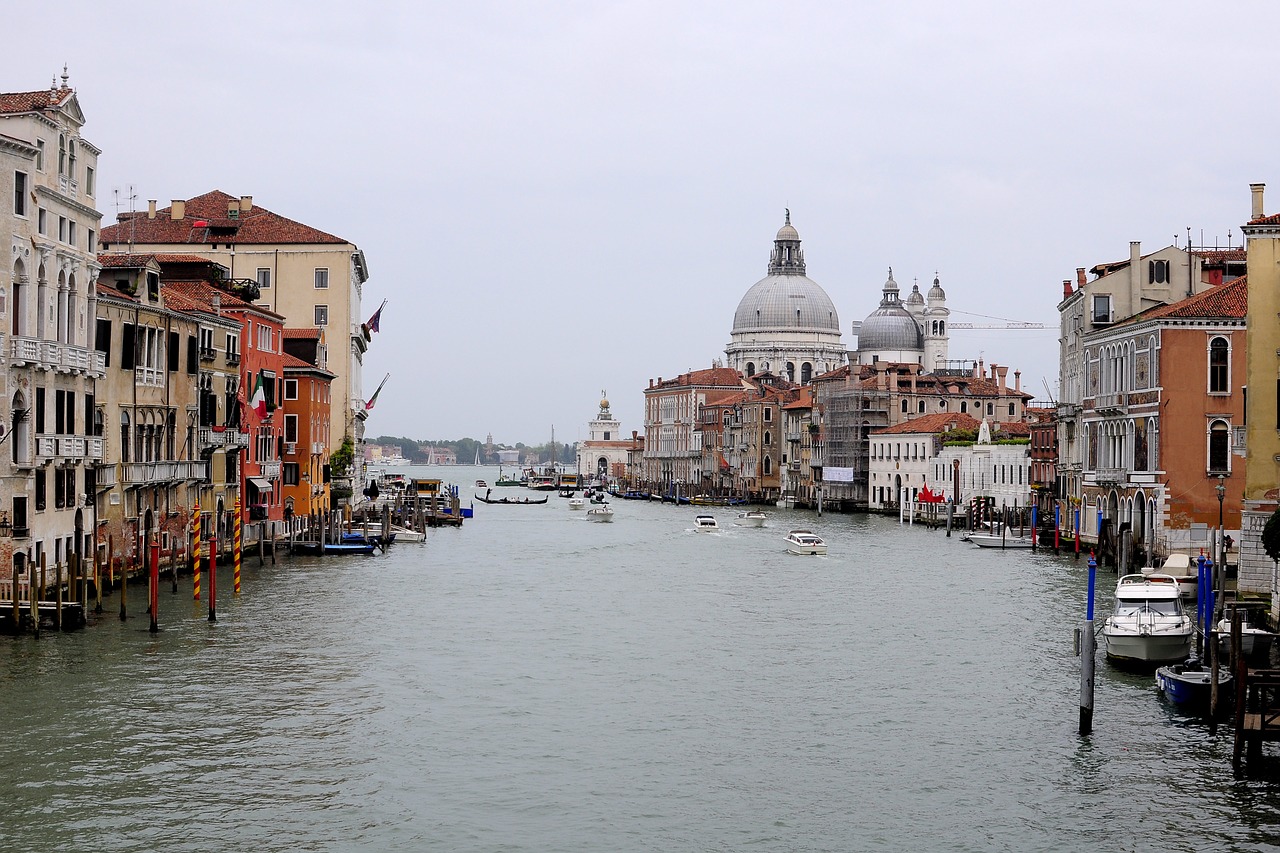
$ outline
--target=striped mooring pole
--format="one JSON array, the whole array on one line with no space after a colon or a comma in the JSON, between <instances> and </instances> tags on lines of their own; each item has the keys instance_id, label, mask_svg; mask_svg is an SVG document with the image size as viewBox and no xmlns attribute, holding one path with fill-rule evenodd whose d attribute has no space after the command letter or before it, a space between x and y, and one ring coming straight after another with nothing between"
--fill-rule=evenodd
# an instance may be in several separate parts
<instances>
[{"instance_id":1,"label":"striped mooring pole","mask_svg":"<svg viewBox=\"0 0 1280 853\"><path fill-rule=\"evenodd\" d=\"M233 539L233 595L239 596L241 589L241 568L242 534L241 505L238 499L234 503Z\"/></svg>"},{"instance_id":2,"label":"striped mooring pole","mask_svg":"<svg viewBox=\"0 0 1280 853\"><path fill-rule=\"evenodd\" d=\"M192 537L194 590L193 601L199 601L201 597L201 572L202 560L201 527L202 518L199 504L193 508L192 527Z\"/></svg>"}]
</instances>

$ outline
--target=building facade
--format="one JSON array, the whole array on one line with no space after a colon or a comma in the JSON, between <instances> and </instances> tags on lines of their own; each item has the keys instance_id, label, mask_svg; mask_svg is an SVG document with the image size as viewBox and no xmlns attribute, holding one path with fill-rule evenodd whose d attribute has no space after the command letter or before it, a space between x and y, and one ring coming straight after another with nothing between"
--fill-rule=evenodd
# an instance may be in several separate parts
<instances>
[{"instance_id":1,"label":"building facade","mask_svg":"<svg viewBox=\"0 0 1280 853\"><path fill-rule=\"evenodd\" d=\"M620 422L612 415L607 395L603 394L596 417L588 425L588 438L577 443L576 471L582 477L599 480L624 481L626 477L627 456L631 443L630 438L623 439Z\"/></svg>"},{"instance_id":2,"label":"building facade","mask_svg":"<svg viewBox=\"0 0 1280 853\"><path fill-rule=\"evenodd\" d=\"M677 489L686 494L691 487L702 483L702 434L698 427L698 416L702 406L744 391L742 376L735 368L713 367L683 374L673 379L652 381L645 391L644 460L642 479L647 487L665 494L674 493Z\"/></svg>"}]
</instances>

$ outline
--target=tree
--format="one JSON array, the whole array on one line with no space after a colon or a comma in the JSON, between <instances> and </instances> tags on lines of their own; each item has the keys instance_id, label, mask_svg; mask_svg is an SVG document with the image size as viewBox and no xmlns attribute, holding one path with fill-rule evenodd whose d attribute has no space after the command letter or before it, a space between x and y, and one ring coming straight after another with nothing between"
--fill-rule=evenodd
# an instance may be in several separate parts
<instances>
[{"instance_id":1,"label":"tree","mask_svg":"<svg viewBox=\"0 0 1280 853\"><path fill-rule=\"evenodd\" d=\"M1280 509L1277 509L1268 520L1262 532L1262 543L1266 554L1274 561L1280 561Z\"/></svg>"},{"instance_id":2,"label":"tree","mask_svg":"<svg viewBox=\"0 0 1280 853\"><path fill-rule=\"evenodd\" d=\"M331 478L336 479L344 478L350 475L350 470L354 460L354 445L350 436L344 436L341 446L330 457Z\"/></svg>"}]
</instances>

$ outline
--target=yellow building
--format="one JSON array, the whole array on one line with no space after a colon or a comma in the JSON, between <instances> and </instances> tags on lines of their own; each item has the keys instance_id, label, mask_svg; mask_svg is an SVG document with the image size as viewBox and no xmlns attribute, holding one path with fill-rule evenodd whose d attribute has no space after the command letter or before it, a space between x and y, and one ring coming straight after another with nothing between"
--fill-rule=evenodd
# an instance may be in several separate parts
<instances>
[{"instance_id":1,"label":"yellow building","mask_svg":"<svg viewBox=\"0 0 1280 853\"><path fill-rule=\"evenodd\" d=\"M1242 591L1271 592L1273 616L1277 614L1276 565L1263 551L1261 540L1262 529L1279 504L1280 460L1280 383L1280 325L1276 319L1280 312L1280 215L1264 215L1263 184L1251 184L1252 204L1250 222L1242 228L1246 239L1248 289L1246 387L1248 391L1246 411L1246 475L1239 560L1239 584Z\"/></svg>"}]
</instances>

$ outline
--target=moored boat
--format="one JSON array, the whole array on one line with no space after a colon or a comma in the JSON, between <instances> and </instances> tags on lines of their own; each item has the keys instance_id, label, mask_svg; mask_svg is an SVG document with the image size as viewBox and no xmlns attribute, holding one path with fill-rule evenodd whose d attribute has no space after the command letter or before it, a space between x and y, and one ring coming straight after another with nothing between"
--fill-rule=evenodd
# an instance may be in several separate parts
<instances>
[{"instance_id":1,"label":"moored boat","mask_svg":"<svg viewBox=\"0 0 1280 853\"><path fill-rule=\"evenodd\" d=\"M823 539L808 529L792 529L786 538L787 546L787 552L796 555L825 555L827 551L827 545Z\"/></svg>"},{"instance_id":2,"label":"moored boat","mask_svg":"<svg viewBox=\"0 0 1280 853\"><path fill-rule=\"evenodd\" d=\"M1171 702L1183 705L1207 706L1211 697L1212 671L1194 658L1190 658L1184 663L1164 665L1157 668L1155 678L1157 686ZM1223 689L1232 683L1232 675L1227 667L1220 667L1218 673L1219 697L1231 697L1231 692Z\"/></svg>"},{"instance_id":3,"label":"moored boat","mask_svg":"<svg viewBox=\"0 0 1280 853\"><path fill-rule=\"evenodd\" d=\"M760 528L764 526L767 517L764 512L756 510L748 510L739 513L735 519L734 524L738 526L747 527Z\"/></svg>"},{"instance_id":4,"label":"moored boat","mask_svg":"<svg viewBox=\"0 0 1280 853\"><path fill-rule=\"evenodd\" d=\"M395 525L392 525L390 529L397 542L421 542L425 541L426 536L423 531L417 531Z\"/></svg>"},{"instance_id":5,"label":"moored boat","mask_svg":"<svg viewBox=\"0 0 1280 853\"><path fill-rule=\"evenodd\" d=\"M1258 627L1251 621L1249 611L1246 607L1228 605L1224 611L1224 615L1217 625L1220 655L1225 656L1230 655L1230 640L1233 612L1237 610L1241 613L1241 653L1247 658L1257 654L1260 658L1270 651L1273 634L1263 628Z\"/></svg>"},{"instance_id":6,"label":"moored boat","mask_svg":"<svg viewBox=\"0 0 1280 853\"><path fill-rule=\"evenodd\" d=\"M374 554L374 545L370 544L344 543L326 543L322 546L318 541L310 540L295 540L291 546L291 553L299 555L317 556L362 555Z\"/></svg>"},{"instance_id":7,"label":"moored boat","mask_svg":"<svg viewBox=\"0 0 1280 853\"><path fill-rule=\"evenodd\" d=\"M961 539L982 548L1010 549L1030 549L1033 544L1030 537L1016 536L1007 533L1003 536L999 533L979 533L975 532L969 534Z\"/></svg>"},{"instance_id":8,"label":"moored boat","mask_svg":"<svg viewBox=\"0 0 1280 853\"><path fill-rule=\"evenodd\" d=\"M1106 619L1102 629L1108 658L1116 661L1143 664L1151 664L1183 661L1190 655L1194 629L1191 618L1183 611L1177 579L1171 576L1155 573L1147 575L1132 574L1121 577L1116 588L1112 615Z\"/></svg>"},{"instance_id":9,"label":"moored boat","mask_svg":"<svg viewBox=\"0 0 1280 853\"><path fill-rule=\"evenodd\" d=\"M1159 570L1153 567L1141 569L1144 575L1157 573L1173 577L1178 585L1181 596L1185 600L1195 600L1198 596L1198 564L1194 567L1188 554L1178 553L1172 553L1166 558Z\"/></svg>"}]
</instances>

